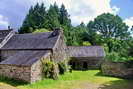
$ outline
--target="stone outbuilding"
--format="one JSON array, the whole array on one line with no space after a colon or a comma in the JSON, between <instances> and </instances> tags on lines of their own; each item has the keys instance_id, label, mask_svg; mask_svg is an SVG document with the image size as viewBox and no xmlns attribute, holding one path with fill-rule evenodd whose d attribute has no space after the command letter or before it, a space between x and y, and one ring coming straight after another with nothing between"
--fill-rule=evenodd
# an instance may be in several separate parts
<instances>
[{"instance_id":1,"label":"stone outbuilding","mask_svg":"<svg viewBox=\"0 0 133 89\"><path fill-rule=\"evenodd\" d=\"M103 48L100 46L79 46L81 47L69 46L67 47L64 41L64 36L62 30L56 29L56 30L52 32L38 33L18 34L14 34L16 33L12 30L0 30L0 76L5 76L11 78L22 80L29 82L34 82L42 79L43 78L42 69L42 65L43 67L42 61L47 60L52 61L56 63L61 62L67 59L71 59L70 62L70 64L72 64L73 69L85 69L98 68L101 62L105 55Z\"/></svg>"},{"instance_id":2,"label":"stone outbuilding","mask_svg":"<svg viewBox=\"0 0 133 89\"><path fill-rule=\"evenodd\" d=\"M63 34L61 30L56 30L53 32L40 33L32 34L33 33L25 34L15 34L11 32L13 31L7 31L7 32L5 36L5 39L7 35L9 38L11 38L5 41L3 38L4 44L0 49L0 60L1 58L0 67L0 75L8 77L26 81L29 82L34 82L38 80L41 80L43 75L42 74L42 61L44 60L48 60L56 62L56 63L61 61L65 60L67 56L66 55L65 50L67 49L64 41ZM8 36L10 34L12 34L13 35ZM3 34L3 32L1 31L2 33L0 34Z\"/></svg>"},{"instance_id":3,"label":"stone outbuilding","mask_svg":"<svg viewBox=\"0 0 133 89\"><path fill-rule=\"evenodd\" d=\"M95 69L101 68L100 67L100 65L103 60L105 56L105 54L104 49L100 46L68 46L68 52L69 56L71 59L69 63L72 67L73 69L80 70Z\"/></svg>"}]
</instances>

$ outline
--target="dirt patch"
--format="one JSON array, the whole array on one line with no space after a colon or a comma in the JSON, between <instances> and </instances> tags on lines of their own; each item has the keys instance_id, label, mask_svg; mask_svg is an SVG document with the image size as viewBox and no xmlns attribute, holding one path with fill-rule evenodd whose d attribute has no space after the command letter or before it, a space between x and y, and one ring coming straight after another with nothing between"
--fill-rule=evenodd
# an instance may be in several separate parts
<instances>
[{"instance_id":1,"label":"dirt patch","mask_svg":"<svg viewBox=\"0 0 133 89\"><path fill-rule=\"evenodd\" d=\"M81 84L80 82L79 87L73 89L100 89L98 88L102 86L99 84L95 84L87 82L86 83L84 82L82 83Z\"/></svg>"},{"instance_id":2,"label":"dirt patch","mask_svg":"<svg viewBox=\"0 0 133 89\"><path fill-rule=\"evenodd\" d=\"M0 89L19 89L14 87L13 86L7 85L6 85L0 85Z\"/></svg>"}]
</instances>

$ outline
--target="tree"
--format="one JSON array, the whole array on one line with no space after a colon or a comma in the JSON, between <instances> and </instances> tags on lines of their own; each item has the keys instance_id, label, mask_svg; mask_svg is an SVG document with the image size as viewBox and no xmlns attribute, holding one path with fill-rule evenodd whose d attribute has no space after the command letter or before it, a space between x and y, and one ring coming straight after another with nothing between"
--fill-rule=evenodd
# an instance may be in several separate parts
<instances>
[{"instance_id":1,"label":"tree","mask_svg":"<svg viewBox=\"0 0 133 89\"><path fill-rule=\"evenodd\" d=\"M133 37L132 37L129 42L129 49L127 50L128 52L128 56L132 56L133 58Z\"/></svg>"},{"instance_id":2,"label":"tree","mask_svg":"<svg viewBox=\"0 0 133 89\"><path fill-rule=\"evenodd\" d=\"M133 27L132 25L130 32L131 30L131 34L133 38Z\"/></svg>"},{"instance_id":3,"label":"tree","mask_svg":"<svg viewBox=\"0 0 133 89\"><path fill-rule=\"evenodd\" d=\"M101 37L100 39L104 39L103 42L106 43L109 49L109 52L115 51L119 51L117 50L121 48L119 47L124 47L123 44L125 41L126 40L130 37L130 32L128 30L128 26L123 22L121 18L117 15L116 16L109 13L105 13L101 15L94 19L94 21L92 21L89 23L87 27L90 32L91 30L90 35L91 33L96 34L98 33ZM115 49L116 47L117 45L117 49Z\"/></svg>"},{"instance_id":4,"label":"tree","mask_svg":"<svg viewBox=\"0 0 133 89\"><path fill-rule=\"evenodd\" d=\"M45 24L47 29L49 29L53 30L55 28L60 27L59 18L59 14L58 10L59 12L58 7L55 2L54 6L52 5L50 5L50 7L48 11L47 16L46 15L47 20Z\"/></svg>"},{"instance_id":5,"label":"tree","mask_svg":"<svg viewBox=\"0 0 133 89\"><path fill-rule=\"evenodd\" d=\"M71 26L71 23L70 16L67 11L64 5L65 4L62 4L60 10L60 16L59 20L61 25L66 26Z\"/></svg>"},{"instance_id":6,"label":"tree","mask_svg":"<svg viewBox=\"0 0 133 89\"><path fill-rule=\"evenodd\" d=\"M46 26L44 25L46 18L45 19L46 15L46 12L45 7L43 3L40 5L38 3L33 7L32 5L31 8L30 7L29 12L24 20L22 25L19 31L19 33L30 33L34 31L36 29L44 28Z\"/></svg>"},{"instance_id":7,"label":"tree","mask_svg":"<svg viewBox=\"0 0 133 89\"><path fill-rule=\"evenodd\" d=\"M70 29L66 29L65 28L64 33L66 40L67 45L75 45L76 46L83 45L83 33L85 32L86 28L85 24L82 22L81 24L75 27L71 27Z\"/></svg>"},{"instance_id":8,"label":"tree","mask_svg":"<svg viewBox=\"0 0 133 89\"><path fill-rule=\"evenodd\" d=\"M101 35L96 32L95 30L91 29L93 25L93 22L91 20L87 25L86 30L83 34L83 39L84 41L88 41L93 45L101 45L102 42Z\"/></svg>"}]
</instances>

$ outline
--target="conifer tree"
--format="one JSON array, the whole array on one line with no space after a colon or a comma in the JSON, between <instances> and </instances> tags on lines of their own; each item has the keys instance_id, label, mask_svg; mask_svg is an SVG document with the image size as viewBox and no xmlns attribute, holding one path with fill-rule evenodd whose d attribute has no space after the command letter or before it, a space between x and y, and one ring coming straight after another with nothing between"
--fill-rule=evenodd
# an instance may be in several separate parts
<instances>
[{"instance_id":1,"label":"conifer tree","mask_svg":"<svg viewBox=\"0 0 133 89\"><path fill-rule=\"evenodd\" d=\"M47 29L53 30L55 28L60 27L59 18L58 6L55 4L54 5L50 5L50 7L47 14L46 18L47 20L45 24Z\"/></svg>"},{"instance_id":2,"label":"conifer tree","mask_svg":"<svg viewBox=\"0 0 133 89\"><path fill-rule=\"evenodd\" d=\"M45 19L46 16L46 12L45 7L43 3L40 5L38 3L33 7L32 5L31 8L30 7L29 12L24 20L24 21L19 31L19 33L30 33L34 31L36 29L42 28L46 26L44 25L46 18Z\"/></svg>"},{"instance_id":3,"label":"conifer tree","mask_svg":"<svg viewBox=\"0 0 133 89\"><path fill-rule=\"evenodd\" d=\"M61 25L66 26L71 26L71 23L70 16L67 11L64 5L65 4L62 4L60 10L60 16L59 20Z\"/></svg>"}]
</instances>

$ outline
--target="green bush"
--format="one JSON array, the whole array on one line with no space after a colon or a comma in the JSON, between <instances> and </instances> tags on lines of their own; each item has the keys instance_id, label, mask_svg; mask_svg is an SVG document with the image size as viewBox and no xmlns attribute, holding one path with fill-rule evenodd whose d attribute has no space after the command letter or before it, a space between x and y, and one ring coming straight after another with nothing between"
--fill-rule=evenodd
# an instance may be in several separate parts
<instances>
[{"instance_id":1,"label":"green bush","mask_svg":"<svg viewBox=\"0 0 133 89\"><path fill-rule=\"evenodd\" d=\"M59 71L60 74L64 74L69 68L69 65L68 67L67 62L63 61L65 62L60 62L58 63Z\"/></svg>"},{"instance_id":2,"label":"green bush","mask_svg":"<svg viewBox=\"0 0 133 89\"><path fill-rule=\"evenodd\" d=\"M32 33L38 33L45 32L49 32L47 29L43 28L41 29L37 29Z\"/></svg>"},{"instance_id":3,"label":"green bush","mask_svg":"<svg viewBox=\"0 0 133 89\"><path fill-rule=\"evenodd\" d=\"M106 55L106 59L114 62L124 62L129 60L129 58L122 56L118 53L114 52L110 53L107 53Z\"/></svg>"},{"instance_id":4,"label":"green bush","mask_svg":"<svg viewBox=\"0 0 133 89\"><path fill-rule=\"evenodd\" d=\"M44 61L43 64L43 74L45 78L51 78L56 80L57 78L58 80L58 65L53 62L49 61Z\"/></svg>"},{"instance_id":5,"label":"green bush","mask_svg":"<svg viewBox=\"0 0 133 89\"><path fill-rule=\"evenodd\" d=\"M106 55L106 59L114 62L118 61L120 57L119 57L118 53L113 52L111 53L107 53Z\"/></svg>"}]
</instances>

